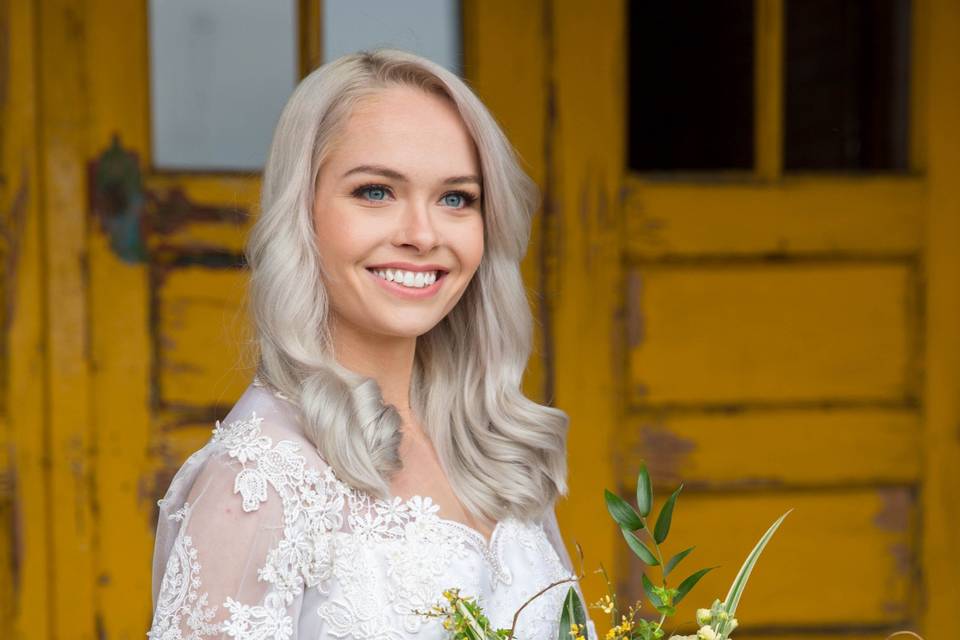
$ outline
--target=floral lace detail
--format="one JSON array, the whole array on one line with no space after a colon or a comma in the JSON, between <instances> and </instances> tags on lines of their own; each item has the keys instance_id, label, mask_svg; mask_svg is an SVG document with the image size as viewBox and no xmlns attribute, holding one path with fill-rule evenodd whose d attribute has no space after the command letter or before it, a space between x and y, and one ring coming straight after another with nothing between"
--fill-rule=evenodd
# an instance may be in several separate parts
<instances>
[{"instance_id":1,"label":"floral lace detail","mask_svg":"<svg viewBox=\"0 0 960 640\"><path fill-rule=\"evenodd\" d=\"M233 638L245 638L269 640L284 640L293 636L293 620L286 612L286 606L278 594L270 594L265 598L263 606L250 606L239 603L231 598L226 599L225 605L231 614L231 618L223 623L223 631Z\"/></svg>"},{"instance_id":2,"label":"floral lace detail","mask_svg":"<svg viewBox=\"0 0 960 640\"><path fill-rule=\"evenodd\" d=\"M206 593L199 594L201 567L197 558L197 552L189 535L182 534L177 537L168 559L158 598L155 614L156 623L147 635L150 640L199 640L219 632L219 625L209 623L216 614L216 606L208 606ZM190 505L186 502L183 507L169 517L175 520L181 520L189 516ZM186 614L186 625L191 632L186 636L182 636L181 625Z\"/></svg>"}]
</instances>

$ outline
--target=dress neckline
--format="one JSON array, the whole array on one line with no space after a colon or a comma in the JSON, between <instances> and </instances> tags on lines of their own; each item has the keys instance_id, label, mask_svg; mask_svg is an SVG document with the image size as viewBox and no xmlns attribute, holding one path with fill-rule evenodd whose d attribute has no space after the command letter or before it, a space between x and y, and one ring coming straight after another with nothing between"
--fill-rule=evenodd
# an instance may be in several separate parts
<instances>
[{"instance_id":1,"label":"dress neckline","mask_svg":"<svg viewBox=\"0 0 960 640\"><path fill-rule=\"evenodd\" d=\"M381 509L389 508L393 500L399 499L404 506L408 507L417 501L436 506L437 510L431 514L441 525L459 530L475 542L478 548L490 559L496 558L494 545L497 541L498 535L504 524L513 517L507 516L496 522L491 530L489 538L477 529L461 521L439 515L439 505L431 496L417 493L405 498L393 495L391 500L384 499L365 492L361 492L340 478L326 460L321 457L334 481L345 491L367 495L375 509L378 505ZM267 391L276 397L290 402L290 398L281 392L266 384L255 374L251 384Z\"/></svg>"}]
</instances>

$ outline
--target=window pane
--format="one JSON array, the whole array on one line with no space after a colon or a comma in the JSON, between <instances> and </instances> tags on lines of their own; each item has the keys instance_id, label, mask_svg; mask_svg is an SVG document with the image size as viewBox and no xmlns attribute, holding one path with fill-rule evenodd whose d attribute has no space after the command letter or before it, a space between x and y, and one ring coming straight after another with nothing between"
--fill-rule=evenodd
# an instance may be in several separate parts
<instances>
[{"instance_id":1,"label":"window pane","mask_svg":"<svg viewBox=\"0 0 960 640\"><path fill-rule=\"evenodd\" d=\"M629 167L635 170L686 170L749 169L753 167L754 145L753 119L754 25L753 0L688 0L682 1L638 0L629 3Z\"/></svg>"},{"instance_id":2,"label":"window pane","mask_svg":"<svg viewBox=\"0 0 960 640\"><path fill-rule=\"evenodd\" d=\"M276 121L296 82L298 43L294 0L150 0L150 53L153 165L165 169L236 170L258 170L263 166Z\"/></svg>"},{"instance_id":3,"label":"window pane","mask_svg":"<svg viewBox=\"0 0 960 640\"><path fill-rule=\"evenodd\" d=\"M909 0L788 0L786 4L786 25L785 168L789 170L903 170L907 168L908 144L909 48L910 11Z\"/></svg>"},{"instance_id":4,"label":"window pane","mask_svg":"<svg viewBox=\"0 0 960 640\"><path fill-rule=\"evenodd\" d=\"M405 49L432 60L460 75L462 70L460 1L456 0L371 0L324 0L323 5L322 32L323 57L325 61L359 50L383 46Z\"/></svg>"}]
</instances>

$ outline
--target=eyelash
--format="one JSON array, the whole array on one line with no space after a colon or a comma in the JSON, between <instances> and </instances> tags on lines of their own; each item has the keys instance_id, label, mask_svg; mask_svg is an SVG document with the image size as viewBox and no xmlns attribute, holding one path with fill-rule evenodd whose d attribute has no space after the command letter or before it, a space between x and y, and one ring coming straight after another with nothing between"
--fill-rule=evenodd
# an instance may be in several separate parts
<instances>
[{"instance_id":1,"label":"eyelash","mask_svg":"<svg viewBox=\"0 0 960 640\"><path fill-rule=\"evenodd\" d=\"M463 199L464 205L458 209L465 209L473 205L479 198L466 191L455 190L444 193L443 197L450 195L460 195ZM390 188L385 185L373 183L368 183L358 187L350 194L354 197L360 198L365 191L369 189L379 189L391 193Z\"/></svg>"}]
</instances>

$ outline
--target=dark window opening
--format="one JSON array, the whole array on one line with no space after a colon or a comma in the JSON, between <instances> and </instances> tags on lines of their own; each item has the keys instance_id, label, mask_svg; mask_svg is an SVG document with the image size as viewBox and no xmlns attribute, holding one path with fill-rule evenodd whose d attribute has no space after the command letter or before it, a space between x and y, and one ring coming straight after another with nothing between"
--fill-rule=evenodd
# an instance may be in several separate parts
<instances>
[{"instance_id":1,"label":"dark window opening","mask_svg":"<svg viewBox=\"0 0 960 640\"><path fill-rule=\"evenodd\" d=\"M906 170L908 165L908 122L910 47L910 0L787 0L785 7L785 170Z\"/></svg>"},{"instance_id":2,"label":"dark window opening","mask_svg":"<svg viewBox=\"0 0 960 640\"><path fill-rule=\"evenodd\" d=\"M753 169L754 160L754 0L697 0L669 1L635 0L628 3L628 166L635 171L661 171Z\"/></svg>"}]
</instances>

